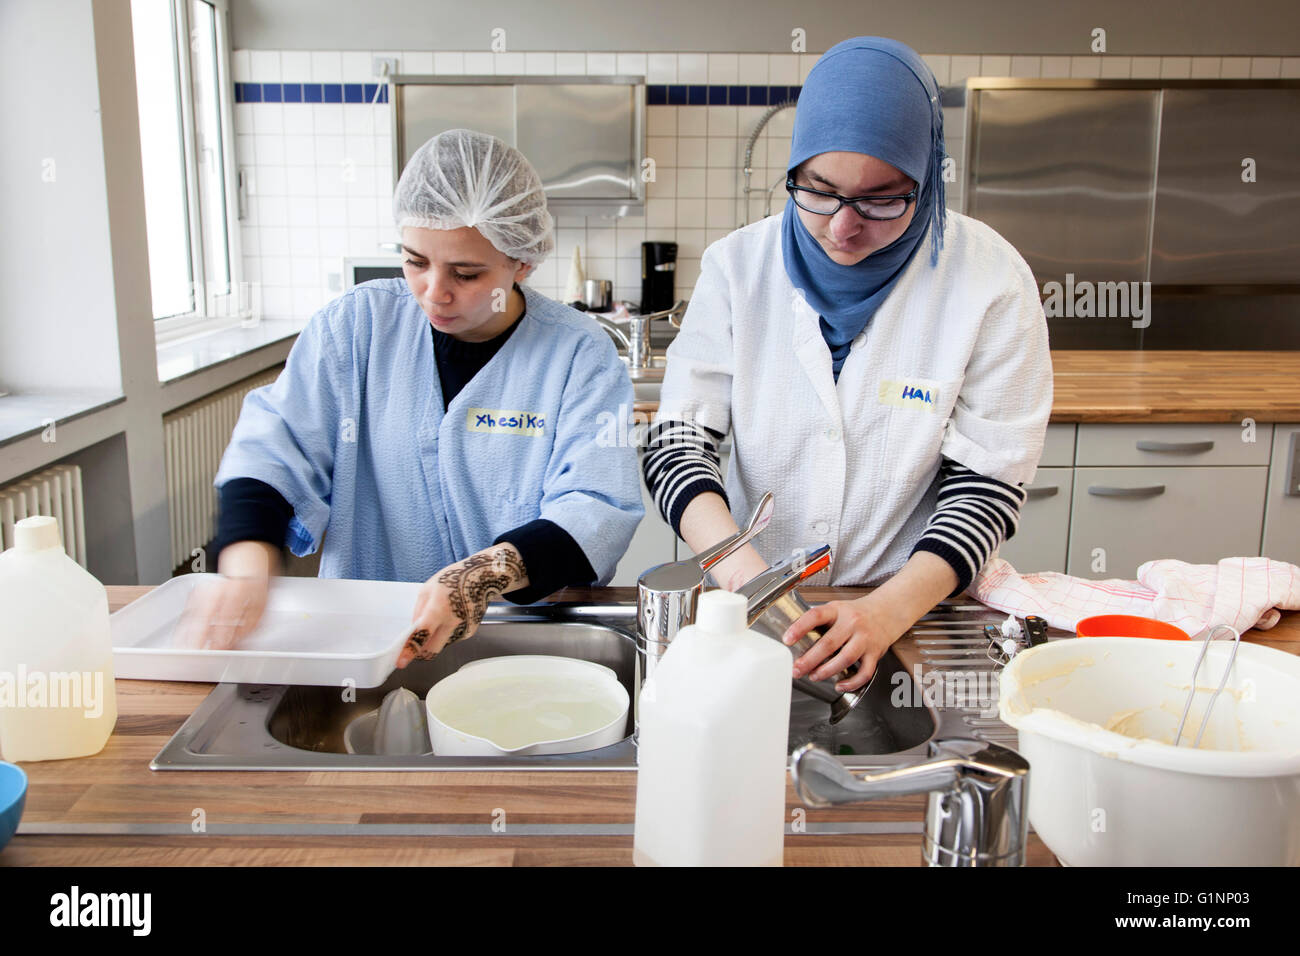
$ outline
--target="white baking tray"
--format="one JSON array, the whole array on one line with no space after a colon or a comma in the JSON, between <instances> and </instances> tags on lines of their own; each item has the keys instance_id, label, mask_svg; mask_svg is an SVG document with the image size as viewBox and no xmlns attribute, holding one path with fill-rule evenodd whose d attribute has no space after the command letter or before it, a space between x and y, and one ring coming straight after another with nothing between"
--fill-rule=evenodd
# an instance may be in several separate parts
<instances>
[{"instance_id":1,"label":"white baking tray","mask_svg":"<svg viewBox=\"0 0 1300 956\"><path fill-rule=\"evenodd\" d=\"M191 591L215 581L216 574L189 574L175 577L110 616L117 678L186 681L373 687L382 684L391 673L411 626L411 617L420 583L281 577L272 581L267 609L259 625L233 650L212 650L173 646L173 636Z\"/></svg>"}]
</instances>

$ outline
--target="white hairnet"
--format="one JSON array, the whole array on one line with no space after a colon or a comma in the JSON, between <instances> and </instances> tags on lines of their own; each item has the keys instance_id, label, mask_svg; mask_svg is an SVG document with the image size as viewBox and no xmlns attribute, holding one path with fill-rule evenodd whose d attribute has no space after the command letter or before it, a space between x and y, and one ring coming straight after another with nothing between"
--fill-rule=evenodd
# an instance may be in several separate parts
<instances>
[{"instance_id":1,"label":"white hairnet","mask_svg":"<svg viewBox=\"0 0 1300 956\"><path fill-rule=\"evenodd\" d=\"M511 258L536 266L554 250L553 225L540 179L534 168L517 149L490 135L468 129L453 129L434 136L418 149L404 168L394 195L393 210L398 229L409 227L436 229L476 228L496 249Z\"/></svg>"}]
</instances>

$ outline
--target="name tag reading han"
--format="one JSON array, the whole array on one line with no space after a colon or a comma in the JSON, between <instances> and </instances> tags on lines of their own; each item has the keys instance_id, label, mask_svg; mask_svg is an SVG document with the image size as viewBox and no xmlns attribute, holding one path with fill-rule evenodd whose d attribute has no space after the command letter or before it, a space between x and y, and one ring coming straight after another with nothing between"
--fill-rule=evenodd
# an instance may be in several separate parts
<instances>
[{"instance_id":1,"label":"name tag reading han","mask_svg":"<svg viewBox=\"0 0 1300 956\"><path fill-rule=\"evenodd\" d=\"M472 407L467 411L467 430L471 432L512 434L528 436L539 436L544 434L545 420L543 415L521 411L491 409Z\"/></svg>"},{"instance_id":2,"label":"name tag reading han","mask_svg":"<svg viewBox=\"0 0 1300 956\"><path fill-rule=\"evenodd\" d=\"M927 380L913 380L909 381L882 381L879 390L879 403L898 407L922 409L935 414L940 401L940 390L937 383Z\"/></svg>"}]
</instances>

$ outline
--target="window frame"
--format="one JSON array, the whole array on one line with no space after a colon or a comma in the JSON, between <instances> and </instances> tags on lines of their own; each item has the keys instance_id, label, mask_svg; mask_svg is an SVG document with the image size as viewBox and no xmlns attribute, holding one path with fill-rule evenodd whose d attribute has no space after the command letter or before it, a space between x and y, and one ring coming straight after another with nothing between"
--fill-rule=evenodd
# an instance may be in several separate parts
<instances>
[{"instance_id":1,"label":"window frame","mask_svg":"<svg viewBox=\"0 0 1300 956\"><path fill-rule=\"evenodd\" d=\"M169 0L173 25L173 43L181 108L181 133L194 306L190 312L153 319L156 342L160 345L245 324L257 318L257 310L239 312L231 306L244 286L240 237L238 183L233 116L233 90L229 20L229 0L198 0L213 8L215 49L217 112L220 135L226 241L230 278L226 295L213 295L208 274L209 251L204 226L204 210L200 189L196 110L193 92L193 66L190 39L193 26L190 14L190 0Z\"/></svg>"}]
</instances>

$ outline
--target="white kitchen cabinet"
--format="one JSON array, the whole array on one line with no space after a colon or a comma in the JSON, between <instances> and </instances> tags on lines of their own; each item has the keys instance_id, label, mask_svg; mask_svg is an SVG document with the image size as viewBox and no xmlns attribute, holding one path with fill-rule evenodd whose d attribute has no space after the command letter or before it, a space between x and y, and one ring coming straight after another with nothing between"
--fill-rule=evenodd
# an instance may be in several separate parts
<instances>
[{"instance_id":1,"label":"white kitchen cabinet","mask_svg":"<svg viewBox=\"0 0 1300 956\"><path fill-rule=\"evenodd\" d=\"M1000 546L998 554L1021 573L1046 571L1065 572L1074 469L1067 467L1040 468L1033 482L1026 487L1027 499L1021 509L1019 525L1015 535Z\"/></svg>"},{"instance_id":2,"label":"white kitchen cabinet","mask_svg":"<svg viewBox=\"0 0 1300 956\"><path fill-rule=\"evenodd\" d=\"M1300 565L1300 494L1286 495L1287 459L1292 452L1292 435L1297 445L1297 452L1300 453L1300 424L1277 424L1274 429L1270 474L1265 513L1261 555ZM1292 491L1296 491L1294 483L1300 480L1300 466L1292 474L1293 484Z\"/></svg>"},{"instance_id":3,"label":"white kitchen cabinet","mask_svg":"<svg viewBox=\"0 0 1300 956\"><path fill-rule=\"evenodd\" d=\"M1211 466L1207 467L1080 467L1075 469L1067 573L1077 577L1135 579L1138 565L1155 558L1174 558L1194 563L1214 563L1222 557L1258 555L1268 467Z\"/></svg>"},{"instance_id":4,"label":"white kitchen cabinet","mask_svg":"<svg viewBox=\"0 0 1300 956\"><path fill-rule=\"evenodd\" d=\"M1052 571L1065 571L1076 434L1076 425L1056 423L1047 427L1044 448L1034 480L1026 488L1029 496L1022 507L1018 528L1014 537L999 547L998 554L1021 572Z\"/></svg>"},{"instance_id":5,"label":"white kitchen cabinet","mask_svg":"<svg viewBox=\"0 0 1300 956\"><path fill-rule=\"evenodd\" d=\"M1076 439L1076 426L1072 424L1055 423L1048 425L1045 436L1044 449L1039 461L1039 468L1058 467L1070 467L1074 465Z\"/></svg>"},{"instance_id":6,"label":"white kitchen cabinet","mask_svg":"<svg viewBox=\"0 0 1300 956\"><path fill-rule=\"evenodd\" d=\"M1075 464L1079 466L1187 466L1268 465L1273 425L1265 423L1244 427L1234 423L1196 424L1084 424L1079 426Z\"/></svg>"}]
</instances>

